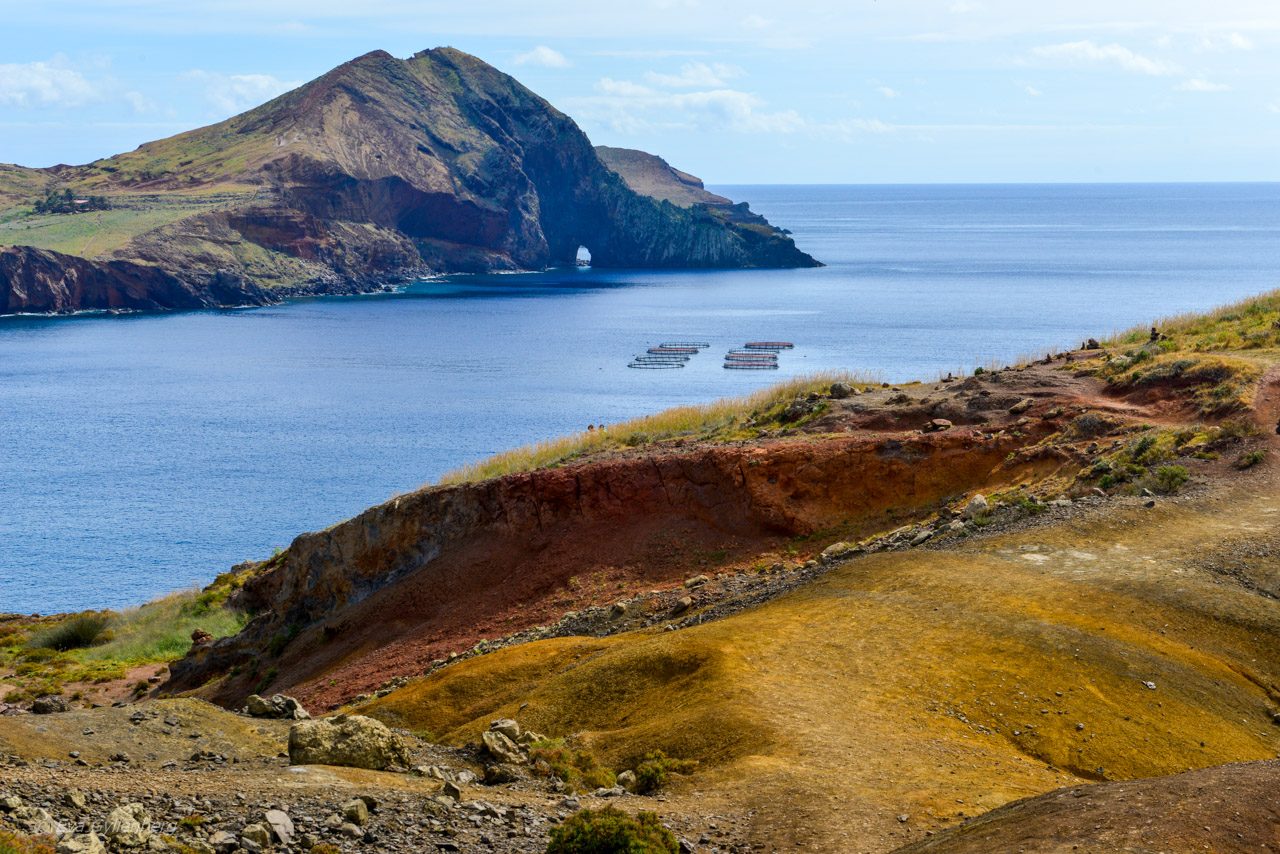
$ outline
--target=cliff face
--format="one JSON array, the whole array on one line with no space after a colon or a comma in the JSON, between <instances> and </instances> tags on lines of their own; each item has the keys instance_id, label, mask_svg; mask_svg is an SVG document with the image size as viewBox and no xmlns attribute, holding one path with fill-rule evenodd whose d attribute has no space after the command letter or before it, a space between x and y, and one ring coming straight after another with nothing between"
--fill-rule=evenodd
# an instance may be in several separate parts
<instances>
[{"instance_id":1,"label":"cliff face","mask_svg":"<svg viewBox=\"0 0 1280 854\"><path fill-rule=\"evenodd\" d=\"M216 272L196 279L182 279L157 267L123 261L98 262L29 247L0 247L0 314L35 313L61 313L89 307L105 310L161 310L192 309L269 304L275 300L269 293L233 274Z\"/></svg>"},{"instance_id":2,"label":"cliff face","mask_svg":"<svg viewBox=\"0 0 1280 854\"><path fill-rule=\"evenodd\" d=\"M374 281L421 272L532 269L573 264L580 246L586 246L597 266L720 268L816 266L785 234L756 217L745 219L706 206L690 210L638 193L602 162L576 123L512 78L466 53L444 47L401 60L379 51L362 56L260 107L216 125L145 145L138 150L82 167L62 167L44 172L52 185L106 196L122 206L157 199L177 211L215 190L226 191L227 202L123 240L108 256L113 261L140 261L199 281L231 273L267 287L348 288L353 279ZM3 184L18 195L32 184L31 169ZM109 307L85 292L62 309ZM5 277L0 289L14 287Z\"/></svg>"},{"instance_id":3,"label":"cliff face","mask_svg":"<svg viewBox=\"0 0 1280 854\"><path fill-rule=\"evenodd\" d=\"M197 648L174 666L168 690L190 690L228 673L212 697L223 703L239 703L261 677L254 662L269 662L277 677L272 690L287 690L311 702L329 702L374 689L393 676L419 672L472 638L498 636L556 620L579 579L608 578L606 597L626 586L653 586L680 580L709 553L732 559L777 547L793 537L825 529L867 533L986 480L1021 442L1012 438L990 442L964 432L887 441L858 436L821 441L803 440L647 454L422 491L398 498L324 531L303 535L247 582L236 604L258 615L240 635Z\"/></svg>"}]
</instances>

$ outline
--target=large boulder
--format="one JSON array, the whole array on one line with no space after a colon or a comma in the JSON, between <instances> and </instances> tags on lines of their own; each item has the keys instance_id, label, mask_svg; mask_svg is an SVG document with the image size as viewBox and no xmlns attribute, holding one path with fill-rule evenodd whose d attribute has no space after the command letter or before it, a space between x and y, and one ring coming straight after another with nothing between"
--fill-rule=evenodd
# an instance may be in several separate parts
<instances>
[{"instance_id":1,"label":"large boulder","mask_svg":"<svg viewBox=\"0 0 1280 854\"><path fill-rule=\"evenodd\" d=\"M32 704L31 711L35 714L48 714L66 712L70 709L66 699L59 695L47 695L36 698Z\"/></svg>"},{"instance_id":2,"label":"large boulder","mask_svg":"<svg viewBox=\"0 0 1280 854\"><path fill-rule=\"evenodd\" d=\"M378 721L364 716L352 715L339 715L332 718L303 721L294 725L290 731L288 744L290 763L294 765L321 764L384 770L394 766L407 767L410 763L410 751L404 740Z\"/></svg>"},{"instance_id":3,"label":"large boulder","mask_svg":"<svg viewBox=\"0 0 1280 854\"><path fill-rule=\"evenodd\" d=\"M295 834L295 827L289 815L281 809L269 809L263 814L264 823L271 831L276 840L281 844L287 846L291 844Z\"/></svg>"},{"instance_id":4,"label":"large boulder","mask_svg":"<svg viewBox=\"0 0 1280 854\"><path fill-rule=\"evenodd\" d=\"M152 836L150 817L141 803L134 802L116 808L109 813L104 824L103 833L113 849L124 848L138 848L146 845Z\"/></svg>"},{"instance_id":5,"label":"large boulder","mask_svg":"<svg viewBox=\"0 0 1280 854\"><path fill-rule=\"evenodd\" d=\"M520 748L505 734L498 730L492 729L482 733L482 742L485 750L491 757L499 762L519 765L525 763L526 759Z\"/></svg>"},{"instance_id":6,"label":"large boulder","mask_svg":"<svg viewBox=\"0 0 1280 854\"><path fill-rule=\"evenodd\" d=\"M967 520L978 518L986 514L990 510L990 505L987 498L981 494L976 494L965 506L961 513L962 517Z\"/></svg>"}]
</instances>

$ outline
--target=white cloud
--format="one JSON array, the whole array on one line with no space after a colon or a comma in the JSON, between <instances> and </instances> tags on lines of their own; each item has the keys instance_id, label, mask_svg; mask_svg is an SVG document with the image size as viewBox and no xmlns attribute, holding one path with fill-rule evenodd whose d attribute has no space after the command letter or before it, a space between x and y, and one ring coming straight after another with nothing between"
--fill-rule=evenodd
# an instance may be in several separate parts
<instances>
[{"instance_id":1,"label":"white cloud","mask_svg":"<svg viewBox=\"0 0 1280 854\"><path fill-rule=\"evenodd\" d=\"M596 90L609 95L638 98L655 96L657 93L651 88L628 81L609 78L603 78L596 83Z\"/></svg>"},{"instance_id":2,"label":"white cloud","mask_svg":"<svg viewBox=\"0 0 1280 854\"><path fill-rule=\"evenodd\" d=\"M668 88L720 88L727 86L727 81L743 76L745 72L737 67L721 63L708 64L700 62L684 64L678 74L665 74L650 72L645 74L646 81L653 85Z\"/></svg>"},{"instance_id":3,"label":"white cloud","mask_svg":"<svg viewBox=\"0 0 1280 854\"><path fill-rule=\"evenodd\" d=\"M221 114L234 114L259 105L299 85L299 81L283 81L271 75L261 74L225 74L200 70L192 70L183 74L182 78L203 84L205 99Z\"/></svg>"},{"instance_id":4,"label":"white cloud","mask_svg":"<svg viewBox=\"0 0 1280 854\"><path fill-rule=\"evenodd\" d=\"M1038 89L1030 85L1027 85L1023 87L1026 94L1031 97L1040 97L1043 93Z\"/></svg>"},{"instance_id":5,"label":"white cloud","mask_svg":"<svg viewBox=\"0 0 1280 854\"><path fill-rule=\"evenodd\" d=\"M131 107L135 114L143 114L155 111L158 108L155 102L148 98L141 92L134 90L124 92L122 97Z\"/></svg>"},{"instance_id":6,"label":"white cloud","mask_svg":"<svg viewBox=\"0 0 1280 854\"><path fill-rule=\"evenodd\" d=\"M891 99L899 97L900 92L888 86L877 86L877 90L883 97Z\"/></svg>"},{"instance_id":7,"label":"white cloud","mask_svg":"<svg viewBox=\"0 0 1280 854\"><path fill-rule=\"evenodd\" d=\"M1213 93L1230 91L1231 87L1226 84L1214 83L1202 78L1193 78L1186 80L1174 87L1177 91L1203 93Z\"/></svg>"},{"instance_id":8,"label":"white cloud","mask_svg":"<svg viewBox=\"0 0 1280 854\"><path fill-rule=\"evenodd\" d=\"M966 14L982 10L984 8L982 4L971 0L958 0L949 6L949 11L953 14L959 15Z\"/></svg>"},{"instance_id":9,"label":"white cloud","mask_svg":"<svg viewBox=\"0 0 1280 854\"><path fill-rule=\"evenodd\" d=\"M571 63L562 53L544 45L539 45L528 51L517 55L513 61L518 65L533 65L548 68L570 68Z\"/></svg>"},{"instance_id":10,"label":"white cloud","mask_svg":"<svg viewBox=\"0 0 1280 854\"><path fill-rule=\"evenodd\" d=\"M22 64L0 64L0 105L23 107L43 106L48 107L77 107L99 99L101 95L99 88L71 66L65 57L58 56L48 62L40 61Z\"/></svg>"},{"instance_id":11,"label":"white cloud","mask_svg":"<svg viewBox=\"0 0 1280 854\"><path fill-rule=\"evenodd\" d=\"M1253 50L1255 46L1254 42L1246 36L1238 32L1228 33L1205 33L1200 35L1193 48L1197 52L1246 51Z\"/></svg>"},{"instance_id":12,"label":"white cloud","mask_svg":"<svg viewBox=\"0 0 1280 854\"><path fill-rule=\"evenodd\" d=\"M1280 101L1276 101L1268 104L1268 109L1270 112L1280 114Z\"/></svg>"},{"instance_id":13,"label":"white cloud","mask_svg":"<svg viewBox=\"0 0 1280 854\"><path fill-rule=\"evenodd\" d=\"M753 13L743 18L740 24L744 29L759 31L763 31L768 29L773 26L774 21L758 14Z\"/></svg>"},{"instance_id":14,"label":"white cloud","mask_svg":"<svg viewBox=\"0 0 1280 854\"><path fill-rule=\"evenodd\" d=\"M1115 43L1100 45L1090 40L1080 41L1034 47L1030 53L1037 58L1063 61L1073 65L1090 66L1112 66L1128 72L1155 76L1163 76L1177 73L1179 69L1177 65L1148 57Z\"/></svg>"},{"instance_id":15,"label":"white cloud","mask_svg":"<svg viewBox=\"0 0 1280 854\"><path fill-rule=\"evenodd\" d=\"M794 110L769 111L762 99L751 93L723 87L692 91L667 91L623 80L604 78L596 83L597 96L572 99L575 114L601 122L620 133L636 133L658 129L724 129L745 133L792 133L805 128L806 121Z\"/></svg>"}]
</instances>

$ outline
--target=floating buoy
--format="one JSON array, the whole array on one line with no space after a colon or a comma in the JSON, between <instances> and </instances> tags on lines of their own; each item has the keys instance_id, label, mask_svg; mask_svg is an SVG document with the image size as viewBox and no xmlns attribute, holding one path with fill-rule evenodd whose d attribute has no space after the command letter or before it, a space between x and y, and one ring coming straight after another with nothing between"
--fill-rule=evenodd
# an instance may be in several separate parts
<instances>
[{"instance_id":1,"label":"floating buoy","mask_svg":"<svg viewBox=\"0 0 1280 854\"><path fill-rule=\"evenodd\" d=\"M794 348L794 344L790 342L780 341L756 341L752 342L748 342L743 346L750 350L775 350L790 349Z\"/></svg>"}]
</instances>

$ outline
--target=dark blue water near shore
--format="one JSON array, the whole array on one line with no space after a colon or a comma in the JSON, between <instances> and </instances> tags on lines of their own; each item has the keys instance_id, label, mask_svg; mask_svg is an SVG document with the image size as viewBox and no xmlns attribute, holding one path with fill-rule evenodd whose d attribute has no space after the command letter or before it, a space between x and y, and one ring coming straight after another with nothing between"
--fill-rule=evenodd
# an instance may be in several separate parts
<instances>
[{"instance_id":1,"label":"dark blue water near shore","mask_svg":"<svg viewBox=\"0 0 1280 854\"><path fill-rule=\"evenodd\" d=\"M401 295L299 301L267 309L160 316L0 319L0 612L129 605L178 587L200 584L242 558L265 557L300 532L330 524L458 466L507 447L680 404L742 393L789 375L831 368L853 368L896 379L954 371L1072 343L1172 313L1203 309L1280 286L1280 189L1275 185L1093 186L718 187L794 231L798 243L830 266L818 270L719 272L564 271L535 275L468 277L420 283ZM753 337L784 338L797 342L778 372L724 372L714 352L677 371L628 371L629 355L673 336L705 338L721 350Z\"/></svg>"}]
</instances>

